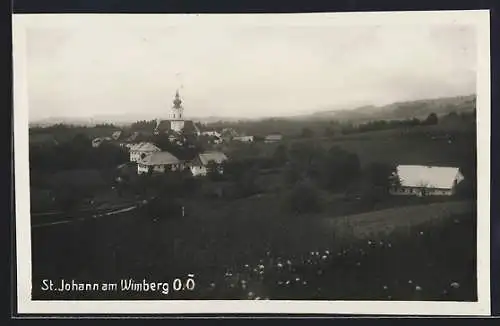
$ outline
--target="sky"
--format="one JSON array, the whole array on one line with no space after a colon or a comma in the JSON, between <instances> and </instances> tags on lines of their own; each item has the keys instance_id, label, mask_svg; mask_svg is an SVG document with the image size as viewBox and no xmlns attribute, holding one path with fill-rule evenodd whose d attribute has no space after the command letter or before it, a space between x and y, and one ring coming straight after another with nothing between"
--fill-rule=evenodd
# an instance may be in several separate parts
<instances>
[{"instance_id":1,"label":"sky","mask_svg":"<svg viewBox=\"0 0 500 326\"><path fill-rule=\"evenodd\" d=\"M472 94L476 89L476 28L472 25L419 21L404 24L366 23L322 24L319 18L308 24L304 19L296 24L292 15L287 19L268 19L263 23L249 19L206 18L172 19L166 16L145 21L131 16L121 19L73 19L71 24L45 19L34 20L26 29L26 64L30 121L56 117L143 116L147 118L168 116L176 89L180 89L187 117L225 116L250 118L304 114L323 110L342 109L366 105L383 105L398 101Z\"/></svg>"}]
</instances>

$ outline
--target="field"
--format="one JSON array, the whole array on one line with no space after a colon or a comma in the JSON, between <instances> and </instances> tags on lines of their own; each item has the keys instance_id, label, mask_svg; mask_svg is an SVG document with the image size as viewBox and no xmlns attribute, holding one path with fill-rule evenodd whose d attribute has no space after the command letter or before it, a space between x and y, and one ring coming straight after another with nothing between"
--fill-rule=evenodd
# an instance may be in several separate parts
<instances>
[{"instance_id":1,"label":"field","mask_svg":"<svg viewBox=\"0 0 500 326\"><path fill-rule=\"evenodd\" d=\"M39 292L41 279L116 280L130 277L140 280L164 281L194 273L197 286L196 292L185 294L185 298L235 299L244 298L251 292L261 297L299 299L321 298L326 299L389 299L384 291L376 291L375 287L391 286L393 299L412 299L414 295L420 295L422 299L445 299L438 296L452 283L456 282L462 285L456 300L475 300L475 210L472 202L449 202L411 206L346 217L330 217L319 215L283 217L268 209L270 201L276 199L260 197L249 200L243 205L237 202L223 209L209 203L194 203L185 219L153 221L145 218L136 212L110 217L45 228L33 229L34 298L56 299L60 297L80 299L89 298L88 294L76 293L50 294ZM297 279L307 282L299 292L296 284L289 289L276 285ZM395 283L406 279L427 290L419 294L411 292L412 285ZM111 298L134 298L134 294L110 293ZM158 298L158 294L150 293L135 298ZM328 292L317 293L318 287ZM248 285L242 289L240 285L242 281ZM260 267L266 272L260 274Z\"/></svg>"},{"instance_id":2,"label":"field","mask_svg":"<svg viewBox=\"0 0 500 326\"><path fill-rule=\"evenodd\" d=\"M373 162L383 162L393 164L430 164L456 166L460 162L475 157L476 142L474 126L455 126L429 126L415 127L408 130L388 130L350 135L340 135L332 137L320 137L309 139L294 138L285 139L284 144L291 146L296 143L317 144L325 148L336 146L357 154L362 164L366 165ZM251 145L241 144L235 148L229 147L228 151L240 154L242 148L247 148L244 152L253 155L270 156L281 143L264 144L256 143Z\"/></svg>"},{"instance_id":3,"label":"field","mask_svg":"<svg viewBox=\"0 0 500 326\"><path fill-rule=\"evenodd\" d=\"M474 199L460 200L456 198L389 198L368 209L355 200L349 201L339 194L323 192L324 208L321 212L298 215L292 214L286 209L289 192L278 173L258 176L256 181L262 191L252 196L239 199L197 197L182 199L186 214L185 218L152 220L141 210L70 223L32 229L33 271L33 299L200 299L331 299L410 300L447 300L476 301L476 216ZM284 142L291 146L299 142L326 147L337 146L357 154L363 167L375 161L395 164L428 164L465 166L464 174L468 179L475 152L474 129L423 127L409 131L393 130L329 138L289 139ZM40 286L43 279L119 282L124 277L157 282L170 281L178 277L184 278L189 274L195 274L196 290L169 294L121 292L98 293L66 292L42 292ZM279 144L235 144L225 148L230 156L271 156ZM111 204L117 200L109 188L101 198Z\"/></svg>"}]
</instances>

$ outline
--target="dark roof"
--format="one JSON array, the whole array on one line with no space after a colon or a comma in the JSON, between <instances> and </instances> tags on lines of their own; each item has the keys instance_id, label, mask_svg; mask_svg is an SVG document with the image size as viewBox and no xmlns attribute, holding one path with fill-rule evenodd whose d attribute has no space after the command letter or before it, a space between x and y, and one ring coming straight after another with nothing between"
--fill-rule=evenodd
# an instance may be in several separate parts
<instances>
[{"instance_id":1,"label":"dark roof","mask_svg":"<svg viewBox=\"0 0 500 326\"><path fill-rule=\"evenodd\" d=\"M158 130L161 132L170 131L171 129L171 124L170 120L161 120L159 126L158 125Z\"/></svg>"},{"instance_id":2,"label":"dark roof","mask_svg":"<svg viewBox=\"0 0 500 326\"><path fill-rule=\"evenodd\" d=\"M195 124L192 120L186 120L184 126L184 132L187 133L196 133L197 130Z\"/></svg>"},{"instance_id":3,"label":"dark roof","mask_svg":"<svg viewBox=\"0 0 500 326\"><path fill-rule=\"evenodd\" d=\"M169 133L172 131L171 126L171 121L169 120L162 120L159 125L158 127L158 131L162 133ZM194 122L191 120L185 120L184 125L184 132L187 133L194 133L196 132L196 128Z\"/></svg>"}]
</instances>

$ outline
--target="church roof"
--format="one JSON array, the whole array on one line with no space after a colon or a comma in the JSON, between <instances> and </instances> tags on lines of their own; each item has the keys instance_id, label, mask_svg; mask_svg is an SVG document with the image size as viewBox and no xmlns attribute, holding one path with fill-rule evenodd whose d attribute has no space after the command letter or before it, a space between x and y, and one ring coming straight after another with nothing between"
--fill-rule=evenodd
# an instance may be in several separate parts
<instances>
[{"instance_id":1,"label":"church roof","mask_svg":"<svg viewBox=\"0 0 500 326\"><path fill-rule=\"evenodd\" d=\"M171 121L169 120L161 120L158 126L158 130L161 131L170 131L171 129Z\"/></svg>"},{"instance_id":2,"label":"church roof","mask_svg":"<svg viewBox=\"0 0 500 326\"><path fill-rule=\"evenodd\" d=\"M163 133L173 131L171 127L171 120L162 120L159 125L157 130ZM184 120L184 132L187 133L196 133L197 130L195 124L192 120Z\"/></svg>"}]
</instances>

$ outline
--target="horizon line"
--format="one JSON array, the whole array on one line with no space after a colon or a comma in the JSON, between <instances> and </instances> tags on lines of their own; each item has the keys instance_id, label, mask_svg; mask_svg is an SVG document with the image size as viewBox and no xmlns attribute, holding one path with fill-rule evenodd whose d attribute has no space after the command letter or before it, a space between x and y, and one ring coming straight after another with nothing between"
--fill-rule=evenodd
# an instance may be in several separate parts
<instances>
[{"instance_id":1,"label":"horizon line","mask_svg":"<svg viewBox=\"0 0 500 326\"><path fill-rule=\"evenodd\" d=\"M353 111L365 107L382 108L386 106L403 103L425 101L440 100L456 98L477 96L477 92L459 95L435 97L428 97L411 100L401 100L379 105L368 104L362 105L355 105L351 106L347 105L342 106L346 108L329 109L329 108L305 111L281 115L268 115L252 117L221 115L206 115L208 116L199 115L191 116L187 115L185 120L214 119L222 119L219 121L224 121L224 119L235 120L253 120L278 119L310 116L324 112L334 112ZM160 116L154 116L153 112L150 117L136 118L132 118L128 119L127 116L134 116L136 113L127 113L123 115L117 114L103 114L100 116L90 116L86 117L80 116L76 117L62 116L49 117L28 121L29 124L38 124L50 119L73 120L79 121L84 120L90 120L89 123L93 120L103 120L117 118L124 115L124 119L118 123L133 123L139 121L161 119L163 118ZM164 120L169 120L167 113ZM101 121L97 121L98 124L106 122Z\"/></svg>"}]
</instances>

